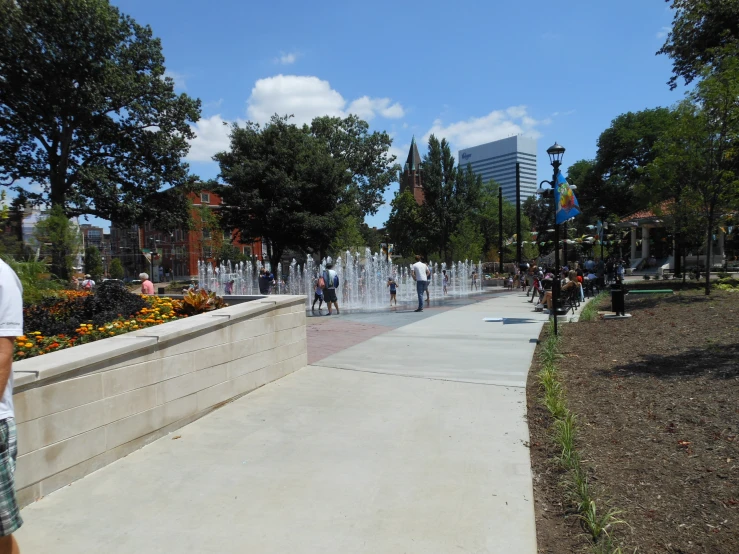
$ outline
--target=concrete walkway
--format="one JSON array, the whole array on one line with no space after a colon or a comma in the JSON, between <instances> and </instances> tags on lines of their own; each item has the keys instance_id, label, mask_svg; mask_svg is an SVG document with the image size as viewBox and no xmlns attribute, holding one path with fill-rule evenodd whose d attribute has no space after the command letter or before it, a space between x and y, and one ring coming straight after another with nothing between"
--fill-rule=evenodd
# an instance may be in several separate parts
<instances>
[{"instance_id":1,"label":"concrete walkway","mask_svg":"<svg viewBox=\"0 0 739 554\"><path fill-rule=\"evenodd\" d=\"M368 327L369 338L325 357L313 356L316 363L244 397L105 468L27 507L22 513L26 523L17 535L23 553L142 553L369 554L536 553L536 545L524 383L544 316L533 312L519 293L509 293L458 308L369 315L363 324L361 314L346 316L345 325L360 324L386 327L385 333ZM320 333L334 333L340 343L341 330L324 328ZM508 318L498 322L483 322L484 317ZM344 315L324 320L339 325ZM393 318L408 325L384 325Z\"/></svg>"}]
</instances>

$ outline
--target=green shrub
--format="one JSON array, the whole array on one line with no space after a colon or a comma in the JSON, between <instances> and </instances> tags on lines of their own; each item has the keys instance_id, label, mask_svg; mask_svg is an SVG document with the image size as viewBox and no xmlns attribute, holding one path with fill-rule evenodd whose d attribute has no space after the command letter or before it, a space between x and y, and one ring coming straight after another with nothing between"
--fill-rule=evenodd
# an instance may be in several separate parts
<instances>
[{"instance_id":1,"label":"green shrub","mask_svg":"<svg viewBox=\"0 0 739 554\"><path fill-rule=\"evenodd\" d=\"M24 304L31 304L36 303L50 296L55 296L56 293L64 288L62 283L51 278L48 274L48 269L45 263L41 261L18 261L11 258L5 260L17 275L23 288L23 298Z\"/></svg>"}]
</instances>

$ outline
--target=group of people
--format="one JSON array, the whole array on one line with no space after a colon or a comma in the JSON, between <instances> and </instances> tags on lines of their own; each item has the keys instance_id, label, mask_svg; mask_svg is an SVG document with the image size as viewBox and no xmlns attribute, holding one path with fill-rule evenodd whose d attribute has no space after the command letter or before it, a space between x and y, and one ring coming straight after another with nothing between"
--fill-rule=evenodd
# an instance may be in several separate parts
<instances>
[{"instance_id":1,"label":"group of people","mask_svg":"<svg viewBox=\"0 0 739 554\"><path fill-rule=\"evenodd\" d=\"M339 284L339 279L331 263L327 263L325 271L315 275L314 280L314 297L312 305L312 312L316 312L317 303L319 314L325 301L328 308L328 315L332 314L331 306L334 305L337 314L339 313L338 300L336 294ZM411 277L415 281L418 298L418 308L414 311L423 312L423 298L430 302L428 286L432 273L430 268L418 254L415 258L416 262L411 267ZM397 306L397 295L399 284L393 274L387 279L386 286L390 295L390 307ZM446 270L442 270L442 293L447 296L450 278ZM479 288L477 271L473 270L471 274L472 287L476 290Z\"/></svg>"},{"instance_id":2,"label":"group of people","mask_svg":"<svg viewBox=\"0 0 739 554\"><path fill-rule=\"evenodd\" d=\"M585 260L582 265L578 262L574 262L571 267L566 265L561 268L556 278L560 279L560 292L564 295L574 291L575 298L584 301L586 290L601 289L610 284L623 282L626 263L622 260L611 258L605 261L601 260L595 261L592 257ZM555 279L556 270L543 266L539 266L533 259L530 263L525 262L520 265L518 272L509 274L505 284L510 290L519 288L523 289L527 295L531 294L531 303L538 299L535 310L540 311L544 309L552 310L552 284Z\"/></svg>"}]
</instances>

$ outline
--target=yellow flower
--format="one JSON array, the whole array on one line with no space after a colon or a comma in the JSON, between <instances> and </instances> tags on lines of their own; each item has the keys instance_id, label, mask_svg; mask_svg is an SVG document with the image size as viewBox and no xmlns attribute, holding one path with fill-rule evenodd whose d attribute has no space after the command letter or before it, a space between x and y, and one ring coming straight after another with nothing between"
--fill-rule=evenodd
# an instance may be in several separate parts
<instances>
[{"instance_id":1,"label":"yellow flower","mask_svg":"<svg viewBox=\"0 0 739 554\"><path fill-rule=\"evenodd\" d=\"M29 342L28 342L23 345L27 348L29 348L33 347L33 344Z\"/></svg>"}]
</instances>

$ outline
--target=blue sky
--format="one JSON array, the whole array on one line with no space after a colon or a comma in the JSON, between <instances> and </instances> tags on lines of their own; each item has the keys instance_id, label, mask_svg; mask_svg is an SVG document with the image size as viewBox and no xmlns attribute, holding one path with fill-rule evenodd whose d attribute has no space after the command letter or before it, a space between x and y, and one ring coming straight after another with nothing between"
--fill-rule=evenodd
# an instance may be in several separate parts
<instances>
[{"instance_id":1,"label":"blue sky","mask_svg":"<svg viewBox=\"0 0 739 554\"><path fill-rule=\"evenodd\" d=\"M670 91L666 83L670 75L669 59L656 55L673 15L663 0L623 0L616 2L581 0L506 2L499 1L413 2L310 2L298 1L246 2L234 0L121 0L112 2L142 24L148 24L162 41L168 70L175 80L178 89L202 100L203 109L189 157L192 171L204 178L216 178L219 168L209 157L229 145L223 121L267 120L272 113L292 113L300 123L318 115L356 113L369 121L373 129L388 131L394 138L393 152L404 160L413 134L423 147L430 132L449 140L455 150L519 133L538 138L539 180L549 177L550 168L545 150L556 140L567 148L565 165L594 156L597 137L617 115L632 110L671 105L682 98L683 90ZM388 205L366 221L381 227L390 211ZM398 188L395 184L385 196L390 200Z\"/></svg>"}]
</instances>

